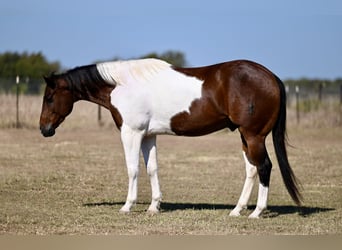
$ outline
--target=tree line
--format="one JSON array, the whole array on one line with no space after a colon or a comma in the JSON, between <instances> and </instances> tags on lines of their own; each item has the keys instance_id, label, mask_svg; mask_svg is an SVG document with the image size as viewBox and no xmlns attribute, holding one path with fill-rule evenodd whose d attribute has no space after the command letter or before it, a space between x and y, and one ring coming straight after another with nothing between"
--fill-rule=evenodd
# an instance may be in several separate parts
<instances>
[{"instance_id":1,"label":"tree line","mask_svg":"<svg viewBox=\"0 0 342 250\"><path fill-rule=\"evenodd\" d=\"M0 55L0 77L4 78L5 77L10 77L23 76L33 78L41 78L43 74L47 74L50 72L58 71L62 68L59 62L49 62L46 58L41 52L35 53L31 53L25 52L21 53L15 52L6 52Z\"/></svg>"},{"instance_id":2,"label":"tree line","mask_svg":"<svg viewBox=\"0 0 342 250\"><path fill-rule=\"evenodd\" d=\"M57 61L53 62L49 62L46 58L41 52L34 53L22 52L24 53L12 52L7 52L0 54L0 78L10 77L23 76L31 78L40 78L44 75L48 75L52 72L57 72L62 70L61 64ZM169 51L160 54L153 52L142 56L139 58L158 58L166 61L176 66L180 66L181 67L186 65L186 61L185 56L182 52L176 51ZM119 56L112 59L113 60L120 60Z\"/></svg>"},{"instance_id":3,"label":"tree line","mask_svg":"<svg viewBox=\"0 0 342 250\"><path fill-rule=\"evenodd\" d=\"M49 62L45 56L40 52L35 52L31 53L27 52L20 53L16 52L6 52L1 54L0 55L0 92L10 93L16 91L15 81L16 77L20 76L20 93L29 94L39 94L42 90L43 80L42 76L51 74L53 72L59 72L64 71L59 61ZM179 67L186 66L187 62L186 61L185 56L182 52L170 50L163 53L158 53L154 52L144 55L138 58L159 58ZM115 57L110 60L119 60L122 58Z\"/></svg>"}]
</instances>

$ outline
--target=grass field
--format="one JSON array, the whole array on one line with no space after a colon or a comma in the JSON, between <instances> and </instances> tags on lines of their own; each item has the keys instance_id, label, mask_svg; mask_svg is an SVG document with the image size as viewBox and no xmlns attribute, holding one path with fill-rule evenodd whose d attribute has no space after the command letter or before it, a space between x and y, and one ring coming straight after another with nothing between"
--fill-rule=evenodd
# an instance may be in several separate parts
<instances>
[{"instance_id":1,"label":"grass field","mask_svg":"<svg viewBox=\"0 0 342 250\"><path fill-rule=\"evenodd\" d=\"M291 143L294 147L289 148L289 158L295 172L302 183L305 201L302 208L296 207L290 198L283 184L270 139L268 145L273 167L268 209L260 220L247 219L247 215L251 212L256 202L256 190L253 192L249 208L242 217L234 218L227 216L238 200L244 180L244 167L239 136L237 132L221 132L204 137L192 138L165 136L158 137L159 155L159 173L163 198L160 214L152 215L146 213L151 197L150 186L143 164L140 169L138 203L130 214L120 214L118 211L123 204L127 194L127 176L122 149L118 132L111 123L108 114L104 113L104 126L98 127L96 119L97 106L89 104L80 104L52 138L43 138L35 127L38 122L40 107L38 100L32 98L32 113L27 115L25 124L32 124L23 129L4 128L0 129L0 234L28 235L35 234L49 235L54 234L131 234L136 235L155 234L160 235L191 234L217 235L226 234L260 234L264 235L285 234L342 234L342 129L338 127L323 128L315 127L302 128L291 125L288 131ZM0 109L1 120L7 113ZM7 115L2 121L11 120Z\"/></svg>"}]
</instances>

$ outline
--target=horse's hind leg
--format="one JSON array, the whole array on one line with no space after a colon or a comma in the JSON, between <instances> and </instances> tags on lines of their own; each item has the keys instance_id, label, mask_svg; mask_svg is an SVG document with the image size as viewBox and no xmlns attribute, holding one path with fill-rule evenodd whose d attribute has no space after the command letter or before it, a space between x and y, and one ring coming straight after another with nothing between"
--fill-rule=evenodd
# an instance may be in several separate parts
<instances>
[{"instance_id":1,"label":"horse's hind leg","mask_svg":"<svg viewBox=\"0 0 342 250\"><path fill-rule=\"evenodd\" d=\"M260 183L259 184L258 196L257 205L254 211L249 216L249 218L258 218L261 213L267 208L267 204L269 187L270 176L271 172L272 164L266 151L266 157L265 157L263 162L257 167L259 178Z\"/></svg>"},{"instance_id":2,"label":"horse's hind leg","mask_svg":"<svg viewBox=\"0 0 342 250\"><path fill-rule=\"evenodd\" d=\"M230 213L230 216L240 216L240 212L244 209L246 209L255 181L257 174L257 167L250 163L246 155L247 149L247 148L244 143L243 148L243 157L245 161L246 177L245 181L240 197L236 206ZM243 143L244 142L245 144L245 142L242 136Z\"/></svg>"},{"instance_id":3,"label":"horse's hind leg","mask_svg":"<svg viewBox=\"0 0 342 250\"><path fill-rule=\"evenodd\" d=\"M265 136L256 136L244 137L242 133L243 148L245 153L244 156L246 163L246 178L242 193L239 200L237 205L231 213L230 215L234 216L238 216L243 208L246 207L255 181L256 175L258 173L260 182L259 185L258 199L256 208L253 212L249 217L252 218L258 218L261 213L267 206L268 191L270 176L272 165L267 153L265 145Z\"/></svg>"}]
</instances>

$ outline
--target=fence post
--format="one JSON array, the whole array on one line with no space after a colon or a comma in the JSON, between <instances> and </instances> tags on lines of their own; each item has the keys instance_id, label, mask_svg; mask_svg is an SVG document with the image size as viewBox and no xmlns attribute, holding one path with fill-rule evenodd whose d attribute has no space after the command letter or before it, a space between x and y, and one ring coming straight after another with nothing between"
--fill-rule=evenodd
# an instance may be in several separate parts
<instances>
[{"instance_id":1,"label":"fence post","mask_svg":"<svg viewBox=\"0 0 342 250\"><path fill-rule=\"evenodd\" d=\"M318 87L318 100L320 104L322 101L322 95L323 89L323 85L321 82Z\"/></svg>"},{"instance_id":2,"label":"fence post","mask_svg":"<svg viewBox=\"0 0 342 250\"><path fill-rule=\"evenodd\" d=\"M286 105L288 109L290 103L290 99L289 101L290 98L290 93L289 92L290 88L289 90L289 85L285 85L286 97Z\"/></svg>"},{"instance_id":3,"label":"fence post","mask_svg":"<svg viewBox=\"0 0 342 250\"><path fill-rule=\"evenodd\" d=\"M16 128L19 128L20 127L19 118L19 83L20 79L18 75L16 77Z\"/></svg>"},{"instance_id":4,"label":"fence post","mask_svg":"<svg viewBox=\"0 0 342 250\"><path fill-rule=\"evenodd\" d=\"M98 123L101 127L103 125L102 122L101 107L102 106L98 105Z\"/></svg>"},{"instance_id":5,"label":"fence post","mask_svg":"<svg viewBox=\"0 0 342 250\"><path fill-rule=\"evenodd\" d=\"M340 86L340 105L342 105L342 83Z\"/></svg>"},{"instance_id":6,"label":"fence post","mask_svg":"<svg viewBox=\"0 0 342 250\"><path fill-rule=\"evenodd\" d=\"M340 84L340 99L339 108L339 112L340 114L339 113L340 117L339 124L341 127L342 123L342 84Z\"/></svg>"},{"instance_id":7,"label":"fence post","mask_svg":"<svg viewBox=\"0 0 342 250\"><path fill-rule=\"evenodd\" d=\"M298 125L300 121L299 106L299 87L298 84L295 88L296 96L296 111L297 123Z\"/></svg>"}]
</instances>

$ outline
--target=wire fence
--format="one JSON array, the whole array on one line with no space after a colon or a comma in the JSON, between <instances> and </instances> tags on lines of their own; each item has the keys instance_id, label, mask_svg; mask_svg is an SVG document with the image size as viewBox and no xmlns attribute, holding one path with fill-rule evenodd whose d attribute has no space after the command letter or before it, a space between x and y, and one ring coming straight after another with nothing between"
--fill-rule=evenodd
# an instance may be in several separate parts
<instances>
[{"instance_id":1,"label":"wire fence","mask_svg":"<svg viewBox=\"0 0 342 250\"><path fill-rule=\"evenodd\" d=\"M324 82L317 84L313 84L312 86L305 84L290 85L286 85L287 97L287 106L288 110L295 110L295 118L296 124L300 124L302 122L301 120L311 116L313 119L313 114L315 114L317 119L321 119L330 120L330 124L335 125L342 126L342 84L325 84ZM316 123L319 121L311 121ZM316 116L320 113L319 117Z\"/></svg>"},{"instance_id":2,"label":"wire fence","mask_svg":"<svg viewBox=\"0 0 342 250\"><path fill-rule=\"evenodd\" d=\"M18 89L20 94L37 95L41 94L43 92L44 82L43 78L39 79L35 78L24 77L16 76L18 77L14 77L0 78L0 93L9 94L15 94L17 91L17 87Z\"/></svg>"}]
</instances>

